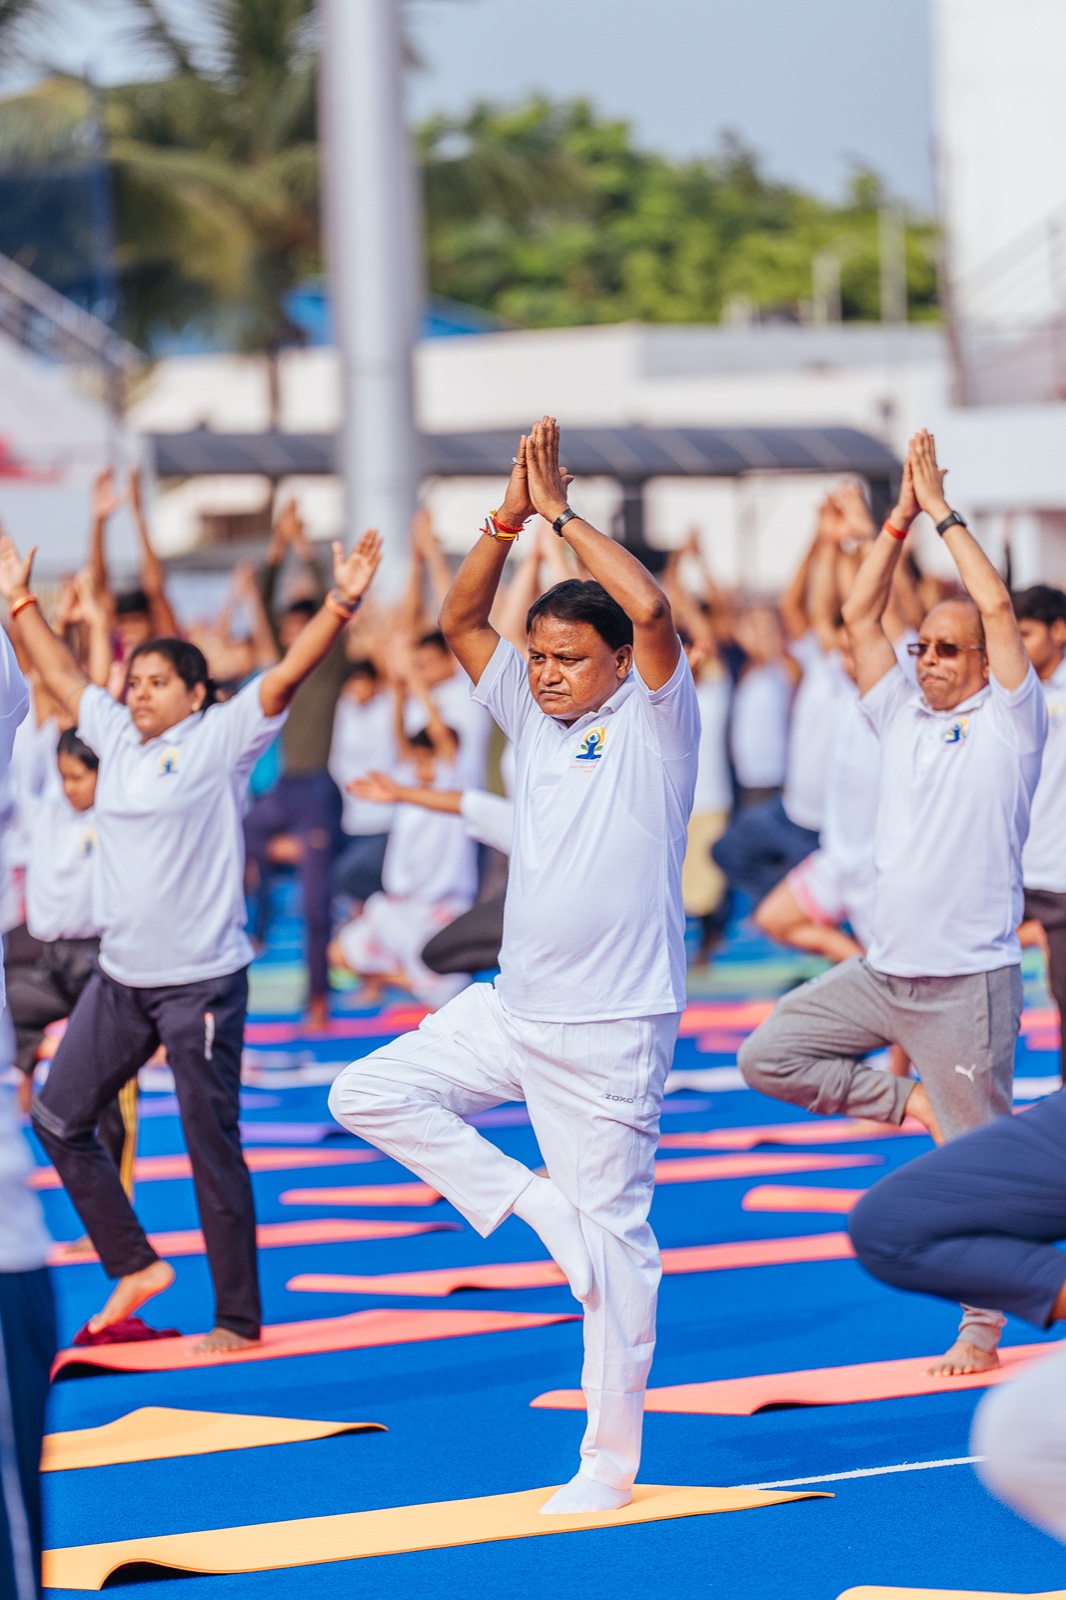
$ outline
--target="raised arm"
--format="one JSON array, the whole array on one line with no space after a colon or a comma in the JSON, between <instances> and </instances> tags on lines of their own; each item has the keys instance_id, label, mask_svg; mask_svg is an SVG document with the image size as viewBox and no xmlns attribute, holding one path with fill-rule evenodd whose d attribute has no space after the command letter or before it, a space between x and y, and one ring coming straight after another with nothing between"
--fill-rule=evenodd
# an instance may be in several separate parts
<instances>
[{"instance_id":1,"label":"raised arm","mask_svg":"<svg viewBox=\"0 0 1066 1600\"><path fill-rule=\"evenodd\" d=\"M374 529L364 534L350 555L345 557L339 540L333 543L334 588L327 594L321 608L300 632L279 663L264 673L259 681L260 702L266 716L275 716L287 709L301 683L320 665L355 612L381 560L381 538Z\"/></svg>"},{"instance_id":2,"label":"raised arm","mask_svg":"<svg viewBox=\"0 0 1066 1600\"><path fill-rule=\"evenodd\" d=\"M920 508L914 490L912 461L908 454L897 503L869 548L843 606L843 618L853 656L858 686L863 696L897 665L895 650L882 624L892 587L893 578L903 550L904 538Z\"/></svg>"},{"instance_id":3,"label":"raised arm","mask_svg":"<svg viewBox=\"0 0 1066 1600\"><path fill-rule=\"evenodd\" d=\"M179 632L176 618L166 596L163 567L152 545L143 503L140 469L132 468L129 474L128 497L139 544L141 585L148 602L149 619L155 638L177 637Z\"/></svg>"},{"instance_id":4,"label":"raised arm","mask_svg":"<svg viewBox=\"0 0 1066 1600\"><path fill-rule=\"evenodd\" d=\"M122 496L116 489L113 470L108 466L100 472L94 481L92 497L92 519L87 563L97 590L111 610L111 597L106 560L105 541L107 523L122 501Z\"/></svg>"},{"instance_id":5,"label":"raised arm","mask_svg":"<svg viewBox=\"0 0 1066 1600\"><path fill-rule=\"evenodd\" d=\"M384 773L372 772L363 777L352 780L346 786L348 792L359 798L381 804L400 803L415 805L429 810L459 815L463 791L444 791L421 787L401 785Z\"/></svg>"},{"instance_id":6,"label":"raised arm","mask_svg":"<svg viewBox=\"0 0 1066 1600\"><path fill-rule=\"evenodd\" d=\"M1029 672L1029 659L1020 634L1007 587L966 526L957 522L944 531L943 539L954 560L964 587L977 606L982 618L989 669L1000 685L1009 691L1020 687ZM922 508L937 525L953 514L942 489L945 472L937 466L934 437L923 429L911 441L915 493Z\"/></svg>"},{"instance_id":7,"label":"raised arm","mask_svg":"<svg viewBox=\"0 0 1066 1600\"><path fill-rule=\"evenodd\" d=\"M779 608L786 635L790 643L799 640L808 630L810 623L808 607L810 568L819 541L817 532L803 559L781 597Z\"/></svg>"},{"instance_id":8,"label":"raised arm","mask_svg":"<svg viewBox=\"0 0 1066 1600\"><path fill-rule=\"evenodd\" d=\"M110 611L99 591L91 568L86 568L75 576L74 583L88 635L87 671L90 681L100 687L107 687L113 659L111 642Z\"/></svg>"},{"instance_id":9,"label":"raised arm","mask_svg":"<svg viewBox=\"0 0 1066 1600\"><path fill-rule=\"evenodd\" d=\"M54 700L76 721L82 693L89 681L65 643L57 637L43 616L29 587L36 547L23 560L10 538L0 535L0 593L11 609L11 631L14 638Z\"/></svg>"},{"instance_id":10,"label":"raised arm","mask_svg":"<svg viewBox=\"0 0 1066 1600\"><path fill-rule=\"evenodd\" d=\"M575 514L563 525L562 535L595 580L601 584L628 615L634 628L634 660L642 681L653 691L666 685L677 667L682 650L667 597L646 568L624 547ZM554 418L546 417L532 428L527 447L529 493L533 507L550 523L567 511L566 477L559 467L559 428Z\"/></svg>"},{"instance_id":11,"label":"raised arm","mask_svg":"<svg viewBox=\"0 0 1066 1600\"><path fill-rule=\"evenodd\" d=\"M263 602L254 567L249 563L242 562L235 565L229 604L231 609L243 602L250 620L255 665L257 670L271 667L277 663L280 653Z\"/></svg>"},{"instance_id":12,"label":"raised arm","mask_svg":"<svg viewBox=\"0 0 1066 1600\"><path fill-rule=\"evenodd\" d=\"M461 565L449 589L440 612L440 625L457 660L474 683L478 682L495 652L500 636L489 620L511 541L482 532ZM507 527L522 527L536 511L529 497L527 463L528 440L524 435L520 441L504 501L495 515L497 523Z\"/></svg>"},{"instance_id":13,"label":"raised arm","mask_svg":"<svg viewBox=\"0 0 1066 1600\"><path fill-rule=\"evenodd\" d=\"M394 658L398 677L403 681L411 698L418 702L426 717L426 729L438 758L449 763L454 762L458 749L457 734L447 726L418 669L412 652L405 646L401 652L396 652ZM402 707L399 713L402 723Z\"/></svg>"}]
</instances>

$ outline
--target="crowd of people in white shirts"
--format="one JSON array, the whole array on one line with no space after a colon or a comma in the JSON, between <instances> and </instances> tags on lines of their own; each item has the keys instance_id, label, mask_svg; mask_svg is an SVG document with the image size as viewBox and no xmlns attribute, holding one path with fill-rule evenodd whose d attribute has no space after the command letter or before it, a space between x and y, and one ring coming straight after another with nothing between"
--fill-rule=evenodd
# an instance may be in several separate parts
<instances>
[{"instance_id":1,"label":"crowd of people in white shirts","mask_svg":"<svg viewBox=\"0 0 1066 1600\"><path fill-rule=\"evenodd\" d=\"M1012 598L944 496L930 436L913 440L898 504L880 530L859 485L844 482L823 502L808 554L780 600L737 600L713 582L696 537L666 559L660 583L569 506L556 424L547 418L521 441L507 498L454 578L424 513L417 518L408 590L391 606L366 598L381 552L372 532L325 570L293 503L282 508L261 572L239 569L219 617L178 629L133 477L126 490L141 537L141 588L113 594L103 535L121 496L109 472L98 481L88 565L55 595L49 623L31 586L32 561L0 539L0 581L12 632L3 636L4 838L0 890L8 1000L27 1109L48 1024L70 1018L31 1114L116 1289L84 1337L146 1336L134 1312L174 1277L149 1244L131 1204L136 1068L161 1051L174 1073L215 1293L215 1324L202 1349L237 1350L260 1336L254 1209L237 1126L247 982L246 892L256 901L251 934L265 937L276 869L299 872L307 937L308 1023L328 1020L330 982L357 983L366 1006L402 986L435 1014L421 1031L346 1069L330 1102L337 1118L433 1182L484 1233L513 1211L536 1229L569 1278L604 1349L585 1360L589 1423L581 1470L553 1511L624 1505L639 1456L639 1412L653 1339L658 1256L647 1222L657 1112L684 994L685 917L691 960L710 959L731 912L745 908L768 936L838 965L785 1000L740 1052L751 1085L820 1113L846 1110L892 1122L917 1115L939 1141L978 1127L1006 1108L1020 1008L1019 940L1044 948L1056 1002L1066 1004L1066 594L1043 584ZM524 1094L552 1175L534 1175L473 1135L461 1113ZM954 587L924 578L902 543L919 508L933 516L960 572ZM968 1305L945 1372L994 1364L1002 1313ZM585 1135L624 1143L641 1174L616 1194ZM877 1045L895 1046L894 1074L871 1074L864 1060ZM479 970L500 966L502 978L465 996ZM624 799L595 773L611 770L624 780ZM537 511L517 562L508 549ZM948 773L940 747L968 751ZM613 838L615 871L596 859ZM592 1086L576 1093L577 1060Z\"/></svg>"}]
</instances>

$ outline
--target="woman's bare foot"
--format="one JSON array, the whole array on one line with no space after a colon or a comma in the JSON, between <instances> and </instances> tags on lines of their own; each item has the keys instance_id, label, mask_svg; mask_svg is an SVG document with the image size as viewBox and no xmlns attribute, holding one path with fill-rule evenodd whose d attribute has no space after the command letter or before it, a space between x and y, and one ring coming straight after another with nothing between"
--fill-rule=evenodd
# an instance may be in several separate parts
<instances>
[{"instance_id":1,"label":"woman's bare foot","mask_svg":"<svg viewBox=\"0 0 1066 1600\"><path fill-rule=\"evenodd\" d=\"M194 1346L194 1353L210 1353L234 1351L252 1347L259 1342L246 1338L228 1329L217 1326Z\"/></svg>"},{"instance_id":2,"label":"woman's bare foot","mask_svg":"<svg viewBox=\"0 0 1066 1600\"><path fill-rule=\"evenodd\" d=\"M34 1078L32 1073L21 1074L17 1092L18 1109L24 1116L29 1114L34 1096Z\"/></svg>"},{"instance_id":3,"label":"woman's bare foot","mask_svg":"<svg viewBox=\"0 0 1066 1600\"><path fill-rule=\"evenodd\" d=\"M934 1142L939 1145L945 1141L927 1093L920 1082L915 1084L906 1103L905 1114L914 1118L927 1128Z\"/></svg>"},{"instance_id":4,"label":"woman's bare foot","mask_svg":"<svg viewBox=\"0 0 1066 1600\"><path fill-rule=\"evenodd\" d=\"M88 1260L96 1258L96 1250L91 1239L87 1234L82 1237L65 1245L63 1253L65 1261L83 1259Z\"/></svg>"},{"instance_id":5,"label":"woman's bare foot","mask_svg":"<svg viewBox=\"0 0 1066 1600\"><path fill-rule=\"evenodd\" d=\"M927 1370L929 1375L964 1375L991 1370L999 1366L999 1357L996 1351L988 1351L963 1339L958 1339L946 1353Z\"/></svg>"},{"instance_id":6,"label":"woman's bare foot","mask_svg":"<svg viewBox=\"0 0 1066 1600\"><path fill-rule=\"evenodd\" d=\"M321 1029L327 1027L329 1022L329 1007L327 995L316 995L309 998L304 1020L306 1028Z\"/></svg>"},{"instance_id":7,"label":"woman's bare foot","mask_svg":"<svg viewBox=\"0 0 1066 1600\"><path fill-rule=\"evenodd\" d=\"M165 1261L158 1259L147 1267L120 1279L101 1312L92 1317L87 1325L90 1333L94 1333L131 1315L150 1298L164 1291L173 1283L175 1276L174 1269Z\"/></svg>"}]
</instances>

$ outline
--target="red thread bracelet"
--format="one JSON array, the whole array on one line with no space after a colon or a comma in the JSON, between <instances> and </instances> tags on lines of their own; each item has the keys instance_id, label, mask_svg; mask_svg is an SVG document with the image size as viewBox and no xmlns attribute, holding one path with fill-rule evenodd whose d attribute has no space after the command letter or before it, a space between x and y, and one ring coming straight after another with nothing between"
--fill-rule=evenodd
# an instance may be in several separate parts
<instances>
[{"instance_id":1,"label":"red thread bracelet","mask_svg":"<svg viewBox=\"0 0 1066 1600\"><path fill-rule=\"evenodd\" d=\"M38 597L34 594L27 594L15 602L10 606L10 616L13 621L22 610L31 605L39 605Z\"/></svg>"},{"instance_id":2,"label":"red thread bracelet","mask_svg":"<svg viewBox=\"0 0 1066 1600\"><path fill-rule=\"evenodd\" d=\"M887 520L882 525L883 531L889 532L892 537L901 542L907 538L909 529L899 530Z\"/></svg>"},{"instance_id":3,"label":"red thread bracelet","mask_svg":"<svg viewBox=\"0 0 1066 1600\"><path fill-rule=\"evenodd\" d=\"M507 534L517 536L524 530L525 523L515 526L509 525L502 522L495 511L491 511L489 514L494 525L498 531Z\"/></svg>"}]
</instances>

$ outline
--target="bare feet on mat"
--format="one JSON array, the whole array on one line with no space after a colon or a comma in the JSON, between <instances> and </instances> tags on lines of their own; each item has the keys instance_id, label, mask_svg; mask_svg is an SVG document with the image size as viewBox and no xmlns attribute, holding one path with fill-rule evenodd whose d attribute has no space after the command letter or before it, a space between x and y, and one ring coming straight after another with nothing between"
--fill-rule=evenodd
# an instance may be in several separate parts
<instances>
[{"instance_id":1,"label":"bare feet on mat","mask_svg":"<svg viewBox=\"0 0 1066 1600\"><path fill-rule=\"evenodd\" d=\"M532 1227L566 1277L574 1295L579 1301L586 1301L592 1293L593 1281L592 1263L582 1233L579 1212L550 1179L535 1176L513 1205L512 1212Z\"/></svg>"},{"instance_id":2,"label":"bare feet on mat","mask_svg":"<svg viewBox=\"0 0 1066 1600\"><path fill-rule=\"evenodd\" d=\"M914 1118L925 1126L936 1144L944 1143L944 1138L927 1093L921 1083L916 1083L906 1103L905 1111L906 1115Z\"/></svg>"},{"instance_id":3,"label":"bare feet on mat","mask_svg":"<svg viewBox=\"0 0 1066 1600\"><path fill-rule=\"evenodd\" d=\"M927 1369L929 1374L934 1376L949 1375L964 1375L992 1370L999 1366L999 1357L995 1349L991 1352L960 1338L942 1357Z\"/></svg>"},{"instance_id":4,"label":"bare feet on mat","mask_svg":"<svg viewBox=\"0 0 1066 1600\"><path fill-rule=\"evenodd\" d=\"M541 1515L573 1515L590 1514L618 1510L629 1504L632 1499L632 1489L617 1490L586 1477L579 1471L569 1482L558 1489L541 1509Z\"/></svg>"},{"instance_id":5,"label":"bare feet on mat","mask_svg":"<svg viewBox=\"0 0 1066 1600\"><path fill-rule=\"evenodd\" d=\"M95 1247L89 1235L84 1235L65 1246L63 1254L65 1260L94 1258L96 1254Z\"/></svg>"},{"instance_id":6,"label":"bare feet on mat","mask_svg":"<svg viewBox=\"0 0 1066 1600\"><path fill-rule=\"evenodd\" d=\"M253 1347L258 1341L247 1338L228 1329L217 1326L194 1346L194 1353L214 1353L235 1351Z\"/></svg>"},{"instance_id":7,"label":"bare feet on mat","mask_svg":"<svg viewBox=\"0 0 1066 1600\"><path fill-rule=\"evenodd\" d=\"M165 1261L158 1259L145 1268L121 1278L101 1311L91 1318L87 1326L90 1333L95 1333L106 1327L131 1315L149 1299L167 1289L174 1282L174 1269Z\"/></svg>"}]
</instances>

